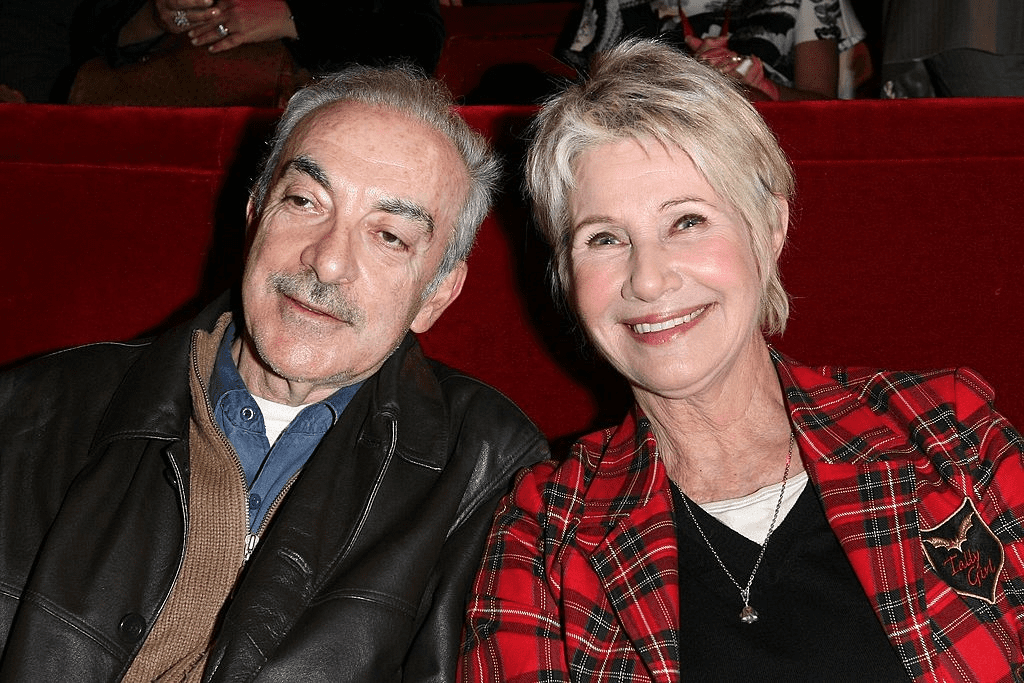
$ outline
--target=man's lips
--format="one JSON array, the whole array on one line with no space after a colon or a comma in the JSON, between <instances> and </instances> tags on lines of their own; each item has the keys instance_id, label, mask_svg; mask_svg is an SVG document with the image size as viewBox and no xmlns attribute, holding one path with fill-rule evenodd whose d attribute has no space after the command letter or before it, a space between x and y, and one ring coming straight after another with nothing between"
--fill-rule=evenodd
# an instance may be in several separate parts
<instances>
[{"instance_id":1,"label":"man's lips","mask_svg":"<svg viewBox=\"0 0 1024 683\"><path fill-rule=\"evenodd\" d=\"M294 274L272 273L267 276L267 286L270 293L279 298L280 303L296 314L306 316L309 321L319 319L326 323L333 321L352 326L359 327L365 324L365 314L346 294L337 284L327 284L320 281L312 270L305 270Z\"/></svg>"},{"instance_id":2,"label":"man's lips","mask_svg":"<svg viewBox=\"0 0 1024 683\"><path fill-rule=\"evenodd\" d=\"M287 300L294 306L316 315L337 320L340 322L346 322L329 312L319 308L311 304L302 301L290 295L284 295Z\"/></svg>"},{"instance_id":3,"label":"man's lips","mask_svg":"<svg viewBox=\"0 0 1024 683\"><path fill-rule=\"evenodd\" d=\"M690 323L708 309L709 305L706 304L686 314L655 322L648 322L626 323L635 334L646 334L660 332L671 329L677 326Z\"/></svg>"}]
</instances>

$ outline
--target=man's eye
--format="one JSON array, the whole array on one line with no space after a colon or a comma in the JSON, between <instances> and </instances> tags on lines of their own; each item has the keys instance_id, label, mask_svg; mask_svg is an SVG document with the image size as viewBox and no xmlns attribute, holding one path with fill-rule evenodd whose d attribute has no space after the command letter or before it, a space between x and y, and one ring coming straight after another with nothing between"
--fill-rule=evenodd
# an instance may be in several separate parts
<instances>
[{"instance_id":1,"label":"man's eye","mask_svg":"<svg viewBox=\"0 0 1024 683\"><path fill-rule=\"evenodd\" d=\"M299 208L311 208L313 204L312 200L307 197L296 195L287 195L283 198L285 202L290 204Z\"/></svg>"},{"instance_id":2,"label":"man's eye","mask_svg":"<svg viewBox=\"0 0 1024 683\"><path fill-rule=\"evenodd\" d=\"M397 249L405 249L407 246L405 242L393 232L382 230L378 234L382 242L383 242L388 246Z\"/></svg>"}]
</instances>

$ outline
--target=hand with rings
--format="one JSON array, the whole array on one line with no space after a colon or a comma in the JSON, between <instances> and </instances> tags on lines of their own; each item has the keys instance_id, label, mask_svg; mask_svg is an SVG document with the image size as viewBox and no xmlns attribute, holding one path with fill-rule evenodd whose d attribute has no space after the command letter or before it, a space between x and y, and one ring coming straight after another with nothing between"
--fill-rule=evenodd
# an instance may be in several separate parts
<instances>
[{"instance_id":1,"label":"hand with rings","mask_svg":"<svg viewBox=\"0 0 1024 683\"><path fill-rule=\"evenodd\" d=\"M734 73L739 64L743 62L744 58L728 48L728 36L709 37L703 39L692 36L685 36L686 45L691 49L693 56L708 64L723 74L739 77L739 75Z\"/></svg>"},{"instance_id":2,"label":"hand with rings","mask_svg":"<svg viewBox=\"0 0 1024 683\"><path fill-rule=\"evenodd\" d=\"M284 0L218 0L217 5L211 9L216 12L213 17L200 24L193 23L189 35L195 45L208 47L211 52L222 52L246 43L266 42L286 38L297 38L298 36L290 9Z\"/></svg>"},{"instance_id":3,"label":"hand with rings","mask_svg":"<svg viewBox=\"0 0 1024 683\"><path fill-rule=\"evenodd\" d=\"M692 50L693 55L727 76L735 78L756 91L754 99L779 99L778 87L765 74L763 64L756 56L742 56L727 48L728 36L711 37L702 39L687 35L685 39L687 46Z\"/></svg>"},{"instance_id":4,"label":"hand with rings","mask_svg":"<svg viewBox=\"0 0 1024 683\"><path fill-rule=\"evenodd\" d=\"M183 33L216 17L219 11L213 6L214 0L153 0L152 4L154 17L160 28L171 33Z\"/></svg>"}]
</instances>

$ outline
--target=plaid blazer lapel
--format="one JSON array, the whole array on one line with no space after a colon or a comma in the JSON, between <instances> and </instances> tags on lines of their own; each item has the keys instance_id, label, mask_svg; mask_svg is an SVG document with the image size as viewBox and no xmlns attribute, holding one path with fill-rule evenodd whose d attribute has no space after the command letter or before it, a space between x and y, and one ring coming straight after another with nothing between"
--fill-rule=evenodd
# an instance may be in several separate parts
<instances>
[{"instance_id":1,"label":"plaid blazer lapel","mask_svg":"<svg viewBox=\"0 0 1024 683\"><path fill-rule=\"evenodd\" d=\"M895 648L915 677L934 670L935 649L927 609L925 586L925 559L920 540L921 521L918 510L919 475L914 465L920 457L920 448L909 440L907 427L893 424L889 412L873 410L864 396L841 386L835 380L807 367L778 365L792 421L806 469L820 497L827 518Z\"/></svg>"},{"instance_id":2,"label":"plaid blazer lapel","mask_svg":"<svg viewBox=\"0 0 1024 683\"><path fill-rule=\"evenodd\" d=\"M653 436L646 420L641 418L637 432L638 446L632 461L635 466L597 475L605 482L594 485L604 488L613 482L618 489L598 516L590 519L579 533L601 535L588 558L625 633L648 670L652 681L677 681L680 675L679 666L678 621L680 615L677 536L673 518L669 483L663 466L655 451Z\"/></svg>"},{"instance_id":3,"label":"plaid blazer lapel","mask_svg":"<svg viewBox=\"0 0 1024 683\"><path fill-rule=\"evenodd\" d=\"M932 658L935 652L927 610L924 573L925 560L920 541L920 521L918 517L915 474L912 464L863 459L857 462L836 462L812 461L804 464L818 492L828 492L820 496L825 513L855 572L873 604L887 634L908 667L914 671L931 671L935 665L922 665L922 661ZM811 440L801 435L801 448Z\"/></svg>"}]
</instances>

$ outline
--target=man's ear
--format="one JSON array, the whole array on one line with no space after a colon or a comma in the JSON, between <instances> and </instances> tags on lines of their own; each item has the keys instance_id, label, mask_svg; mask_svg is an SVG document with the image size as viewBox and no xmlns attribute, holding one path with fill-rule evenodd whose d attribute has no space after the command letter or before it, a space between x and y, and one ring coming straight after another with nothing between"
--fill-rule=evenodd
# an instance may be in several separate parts
<instances>
[{"instance_id":1,"label":"man's ear","mask_svg":"<svg viewBox=\"0 0 1024 683\"><path fill-rule=\"evenodd\" d=\"M246 212L246 228L248 236L251 238L254 232L258 222L258 218L253 198L250 196L247 203Z\"/></svg>"},{"instance_id":2,"label":"man's ear","mask_svg":"<svg viewBox=\"0 0 1024 683\"><path fill-rule=\"evenodd\" d=\"M246 213L245 236L243 254L244 260L247 261L253 244L258 220L253 199L251 195L247 202Z\"/></svg>"},{"instance_id":3,"label":"man's ear","mask_svg":"<svg viewBox=\"0 0 1024 683\"><path fill-rule=\"evenodd\" d=\"M468 270L467 264L463 261L459 261L453 269L445 277L436 288L421 305L420 309L410 326L411 330L416 333L423 333L430 329L434 323L454 300L458 297L462 290Z\"/></svg>"},{"instance_id":4,"label":"man's ear","mask_svg":"<svg viewBox=\"0 0 1024 683\"><path fill-rule=\"evenodd\" d=\"M779 228L773 231L772 239L774 258L778 260L785 242L789 224L789 203L787 199L780 195L774 195L779 217Z\"/></svg>"}]
</instances>

